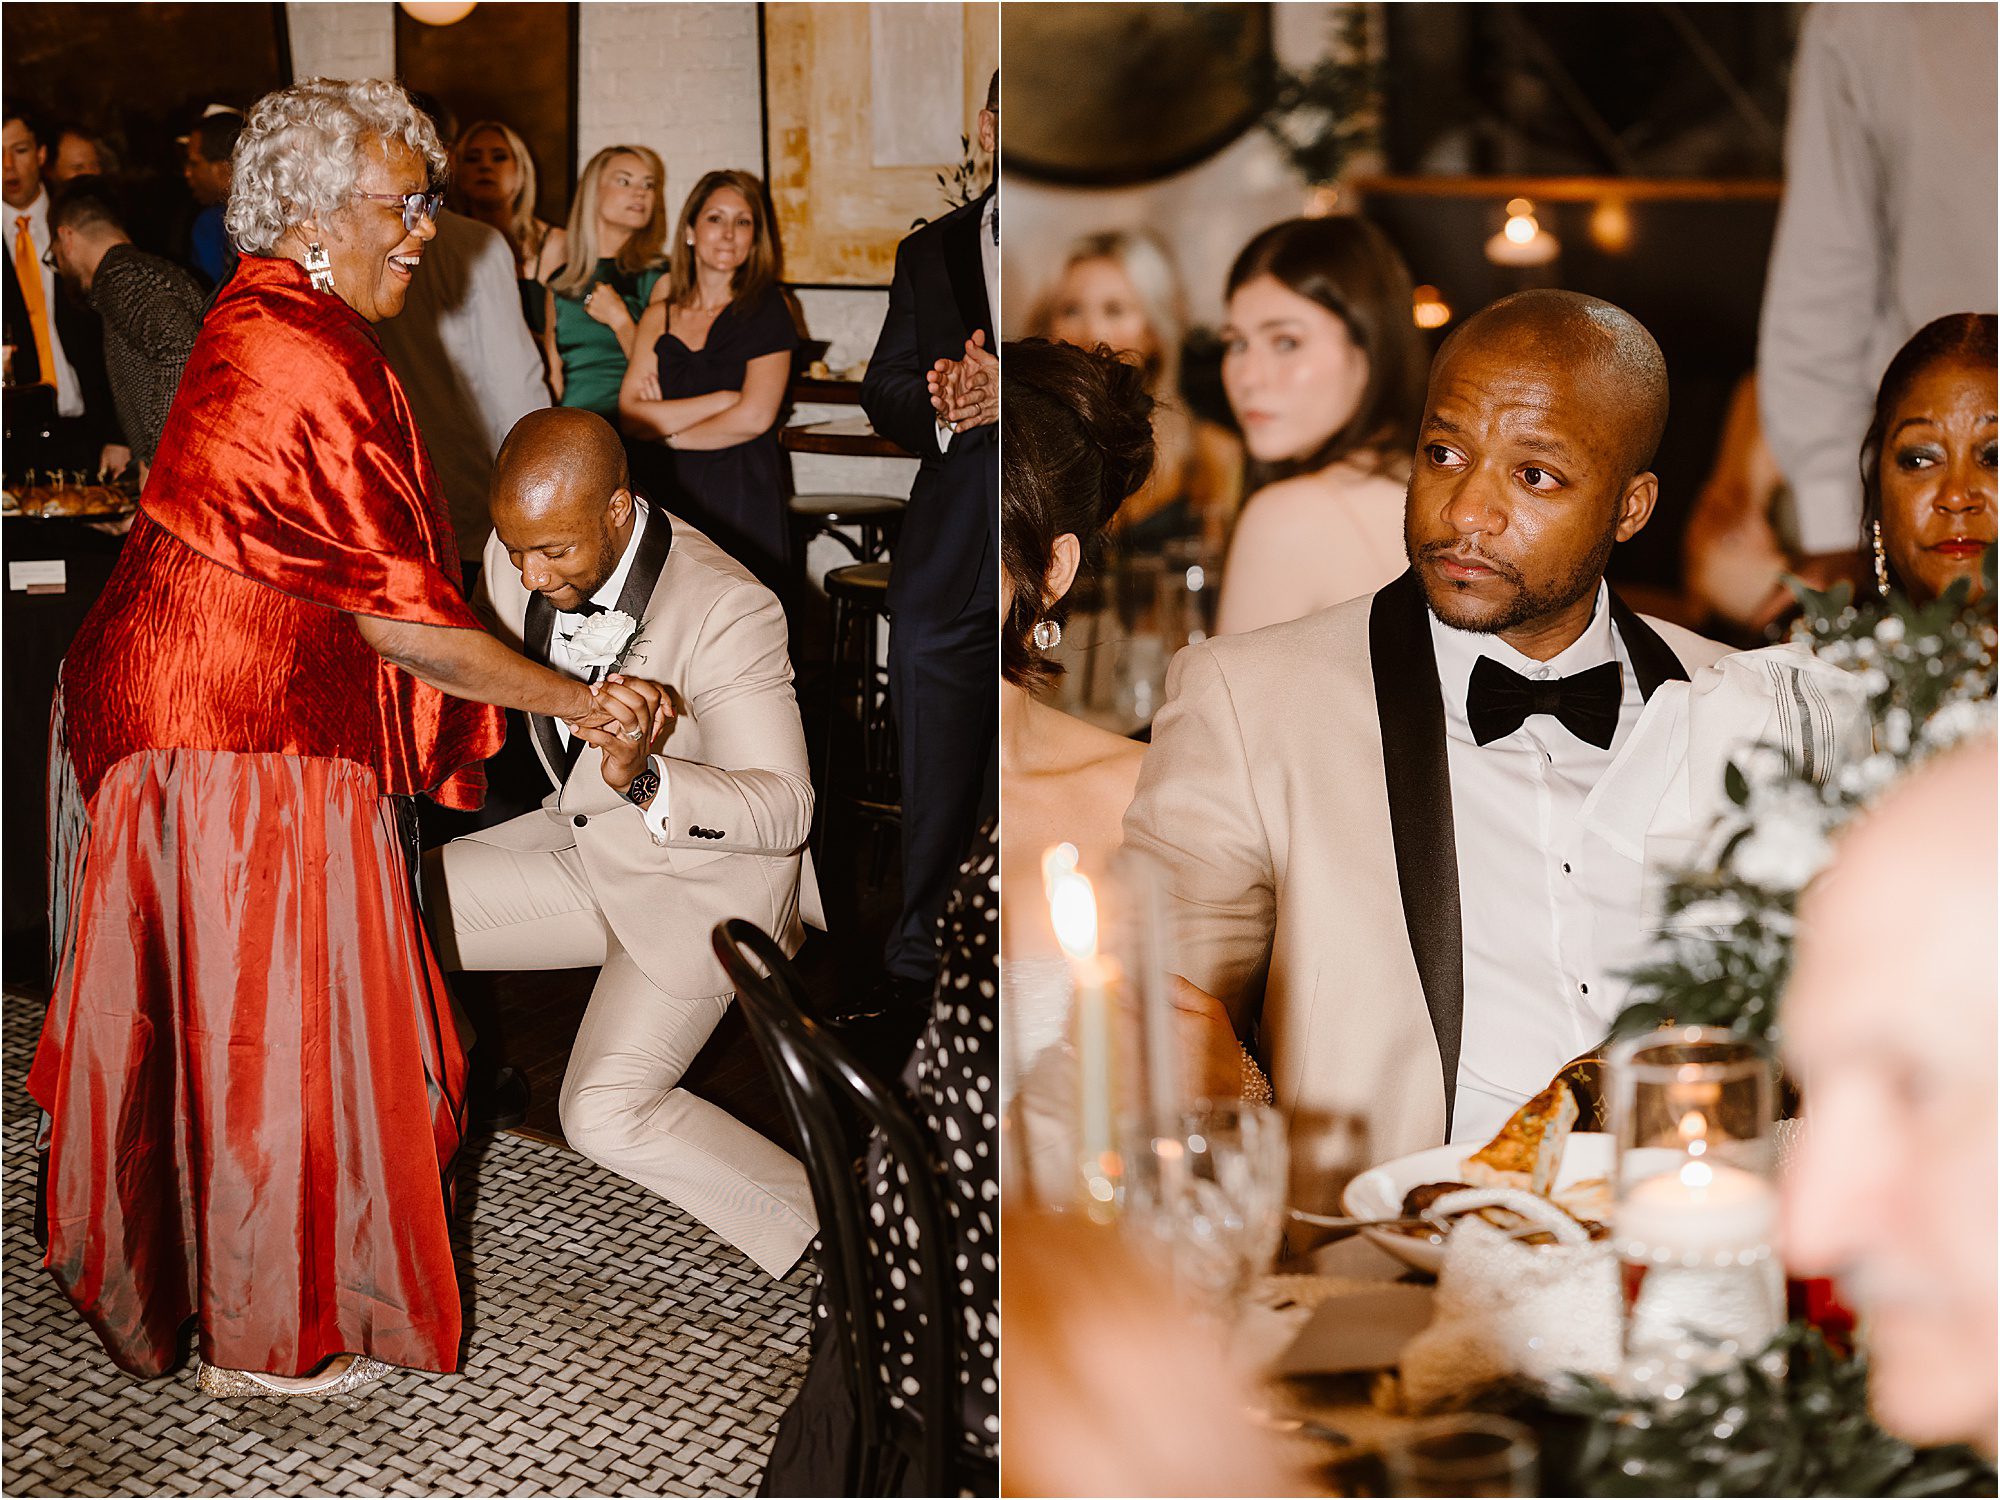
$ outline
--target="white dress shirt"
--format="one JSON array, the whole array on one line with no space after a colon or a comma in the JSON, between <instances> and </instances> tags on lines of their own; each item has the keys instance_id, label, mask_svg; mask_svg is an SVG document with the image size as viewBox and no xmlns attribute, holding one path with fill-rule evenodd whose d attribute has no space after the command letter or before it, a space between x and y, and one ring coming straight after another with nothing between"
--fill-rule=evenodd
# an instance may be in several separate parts
<instances>
[{"instance_id":1,"label":"white dress shirt","mask_svg":"<svg viewBox=\"0 0 2000 1500\"><path fill-rule=\"evenodd\" d=\"M998 248L996 227L998 187L988 197L981 218L978 238L985 291L988 300L989 318L998 327ZM935 424L939 452L946 452L955 429L938 420ZM993 352L990 344L987 352Z\"/></svg>"},{"instance_id":2,"label":"white dress shirt","mask_svg":"<svg viewBox=\"0 0 2000 1500\"><path fill-rule=\"evenodd\" d=\"M1614 975L1638 960L1649 928L1643 908L1644 864L1621 856L1585 830L1593 792L1630 736L1645 704L1627 652L1611 623L1606 586L1601 584L1592 619L1578 640L1548 662L1533 661L1494 635L1458 631L1429 618L1443 703L1461 912L1464 999L1452 1140L1483 1143L1567 1062L1602 1040L1624 1001L1628 986ZM1512 733L1479 747L1468 724L1466 704L1471 670L1482 655L1533 680L1567 677L1614 660L1621 664L1622 697L1613 745L1603 750L1578 737L1551 715L1532 715Z\"/></svg>"},{"instance_id":3,"label":"white dress shirt","mask_svg":"<svg viewBox=\"0 0 2000 1500\"><path fill-rule=\"evenodd\" d=\"M49 222L50 196L45 185L34 201L23 210L7 209L6 236L10 256L16 231L15 220L25 213L29 221L29 232L34 248L41 278L48 325L47 331L54 362L58 414L65 417L80 417L85 411L78 377L63 348L56 317L59 274L45 261L52 241Z\"/></svg>"},{"instance_id":4,"label":"white dress shirt","mask_svg":"<svg viewBox=\"0 0 2000 1500\"><path fill-rule=\"evenodd\" d=\"M649 516L649 506L635 495L636 514L633 529L619 563L606 581L590 597L590 602L608 610L615 609L634 562ZM581 612L557 612L549 647L550 669L575 680L590 681L596 669L580 664L570 652L570 638L588 617ZM660 787L649 806L640 810L656 843L665 844L668 837L668 767L664 756L649 756L650 767L660 776ZM559 718L554 721L563 745L567 750L571 736L568 725Z\"/></svg>"}]
</instances>

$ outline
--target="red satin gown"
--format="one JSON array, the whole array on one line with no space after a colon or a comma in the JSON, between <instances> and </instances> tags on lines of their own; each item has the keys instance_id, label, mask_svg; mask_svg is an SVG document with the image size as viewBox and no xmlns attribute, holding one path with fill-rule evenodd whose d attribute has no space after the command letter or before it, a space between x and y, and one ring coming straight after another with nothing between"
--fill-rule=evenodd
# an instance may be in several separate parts
<instances>
[{"instance_id":1,"label":"red satin gown","mask_svg":"<svg viewBox=\"0 0 2000 1500\"><path fill-rule=\"evenodd\" d=\"M202 1356L218 1366L297 1376L344 1350L434 1372L456 1369L461 1310L449 1239L449 1170L461 1137L464 1064L440 973L415 911L392 796L424 792L450 807L477 807L484 790L479 764L502 745L503 712L446 697L384 661L362 639L349 613L473 629L446 509L404 393L365 320L287 260L246 256L209 315L186 367L136 521L114 575L65 659L52 746L59 969L28 1087L51 1118L47 1265L121 1367L151 1377L173 1365L183 1323L196 1316Z\"/></svg>"}]
</instances>

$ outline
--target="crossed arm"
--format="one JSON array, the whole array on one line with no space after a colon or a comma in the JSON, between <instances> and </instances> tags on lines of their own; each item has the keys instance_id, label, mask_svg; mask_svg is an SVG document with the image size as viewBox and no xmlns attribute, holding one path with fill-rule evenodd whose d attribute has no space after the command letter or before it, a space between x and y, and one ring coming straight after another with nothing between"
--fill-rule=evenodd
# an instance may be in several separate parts
<instances>
[{"instance_id":1,"label":"crossed arm","mask_svg":"<svg viewBox=\"0 0 2000 1500\"><path fill-rule=\"evenodd\" d=\"M667 328L668 310L664 299L650 304L640 321L617 402L621 428L629 436L665 442L679 450L704 451L732 447L762 435L776 425L789 383L791 356L781 350L756 357L747 363L741 389L673 399L661 398L658 374L657 343Z\"/></svg>"}]
</instances>

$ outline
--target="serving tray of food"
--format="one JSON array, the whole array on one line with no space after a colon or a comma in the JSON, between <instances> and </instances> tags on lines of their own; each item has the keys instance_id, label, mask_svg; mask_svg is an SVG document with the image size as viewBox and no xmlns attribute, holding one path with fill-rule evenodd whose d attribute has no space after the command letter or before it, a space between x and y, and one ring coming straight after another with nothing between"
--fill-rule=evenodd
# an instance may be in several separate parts
<instances>
[{"instance_id":1,"label":"serving tray of food","mask_svg":"<svg viewBox=\"0 0 2000 1500\"><path fill-rule=\"evenodd\" d=\"M83 470L71 471L33 471L8 480L0 496L0 514L35 519L73 519L102 520L128 516L136 510L138 499L137 485L128 481L101 478Z\"/></svg>"}]
</instances>

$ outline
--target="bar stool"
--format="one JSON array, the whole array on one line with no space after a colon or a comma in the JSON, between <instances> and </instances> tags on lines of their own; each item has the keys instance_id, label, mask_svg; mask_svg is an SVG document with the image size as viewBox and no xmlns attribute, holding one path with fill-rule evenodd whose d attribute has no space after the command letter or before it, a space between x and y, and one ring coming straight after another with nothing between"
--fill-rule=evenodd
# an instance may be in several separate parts
<instances>
[{"instance_id":1,"label":"bar stool","mask_svg":"<svg viewBox=\"0 0 2000 1500\"><path fill-rule=\"evenodd\" d=\"M791 522L800 539L795 554L803 561L807 547L814 536L828 536L844 547L857 563L879 562L887 558L907 504L906 499L892 496L814 493L792 496L788 507ZM841 527L853 527L860 531L859 545Z\"/></svg>"},{"instance_id":2,"label":"bar stool","mask_svg":"<svg viewBox=\"0 0 2000 1500\"><path fill-rule=\"evenodd\" d=\"M900 790L895 729L890 715L888 671L880 662L879 622L888 617L885 600L892 564L879 561L850 564L829 571L824 588L833 605L826 735L817 800L822 812L818 820L816 857L823 857L826 831L837 801L868 825L872 834L900 821ZM859 763L850 781L845 779L835 757L849 716L857 726ZM878 843L875 862L879 873L882 851Z\"/></svg>"}]
</instances>

